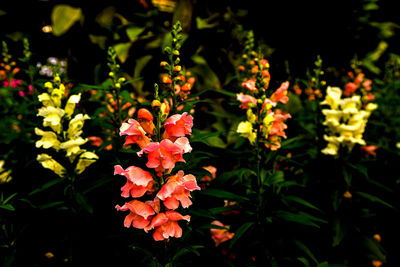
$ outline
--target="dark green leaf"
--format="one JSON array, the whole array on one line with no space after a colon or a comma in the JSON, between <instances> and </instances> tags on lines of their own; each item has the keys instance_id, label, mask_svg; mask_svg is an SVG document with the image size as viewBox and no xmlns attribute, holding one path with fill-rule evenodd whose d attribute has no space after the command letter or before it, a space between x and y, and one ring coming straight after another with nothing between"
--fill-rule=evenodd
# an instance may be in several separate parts
<instances>
[{"instance_id":1,"label":"dark green leaf","mask_svg":"<svg viewBox=\"0 0 400 267\"><path fill-rule=\"evenodd\" d=\"M246 223L245 223L235 231L235 234L230 243L229 248L233 248L232 247L249 229L256 223L252 222L248 222Z\"/></svg>"},{"instance_id":2,"label":"dark green leaf","mask_svg":"<svg viewBox=\"0 0 400 267\"><path fill-rule=\"evenodd\" d=\"M43 191L65 180L61 179L55 179L53 180L52 180L48 182L39 188L36 189L29 193L28 195L31 196L38 193Z\"/></svg>"},{"instance_id":3,"label":"dark green leaf","mask_svg":"<svg viewBox=\"0 0 400 267\"><path fill-rule=\"evenodd\" d=\"M377 197L369 194L368 193L360 192L356 192L354 193L360 196L373 202L376 202L386 206L390 208L394 209L394 207L388 203Z\"/></svg>"},{"instance_id":4,"label":"dark green leaf","mask_svg":"<svg viewBox=\"0 0 400 267\"><path fill-rule=\"evenodd\" d=\"M248 198L241 196L235 194L224 190L216 189L208 189L200 192L203 193L201 194L212 196L219 198L225 199L240 200L248 200Z\"/></svg>"}]
</instances>

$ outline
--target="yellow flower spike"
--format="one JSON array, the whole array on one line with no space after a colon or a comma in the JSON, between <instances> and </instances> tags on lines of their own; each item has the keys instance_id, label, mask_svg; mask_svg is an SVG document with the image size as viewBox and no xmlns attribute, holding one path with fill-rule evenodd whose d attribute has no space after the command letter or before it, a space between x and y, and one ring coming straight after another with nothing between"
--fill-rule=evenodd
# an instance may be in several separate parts
<instances>
[{"instance_id":1,"label":"yellow flower spike","mask_svg":"<svg viewBox=\"0 0 400 267\"><path fill-rule=\"evenodd\" d=\"M67 134L68 138L73 139L81 135L82 133L81 129L83 128L84 122L86 120L91 118L86 114L84 115L80 113L81 114L77 114L74 118L70 120L69 125L67 132Z\"/></svg>"},{"instance_id":2,"label":"yellow flower spike","mask_svg":"<svg viewBox=\"0 0 400 267\"><path fill-rule=\"evenodd\" d=\"M54 106L54 105L49 94L47 93L43 93L39 95L38 94L38 99L45 107L50 106Z\"/></svg>"},{"instance_id":3,"label":"yellow flower spike","mask_svg":"<svg viewBox=\"0 0 400 267\"><path fill-rule=\"evenodd\" d=\"M62 126L61 125L61 119L64 114L64 110L55 107L49 106L47 107L43 107L39 109L37 116L41 116L44 117L43 122L43 126L46 127L50 127L56 132L59 134L61 131Z\"/></svg>"},{"instance_id":4,"label":"yellow flower spike","mask_svg":"<svg viewBox=\"0 0 400 267\"><path fill-rule=\"evenodd\" d=\"M0 184L2 184L10 182L12 179L11 174L11 170L5 170L3 167L5 163L5 161L4 160L0 160Z\"/></svg>"},{"instance_id":5,"label":"yellow flower spike","mask_svg":"<svg viewBox=\"0 0 400 267\"><path fill-rule=\"evenodd\" d=\"M333 109L335 110L338 108L340 99L342 94L342 90L340 88L336 87L328 87L327 90L327 94L325 100L321 102L321 104L325 104L330 106L332 110Z\"/></svg>"},{"instance_id":6,"label":"yellow flower spike","mask_svg":"<svg viewBox=\"0 0 400 267\"><path fill-rule=\"evenodd\" d=\"M46 82L44 85L44 86L48 91L50 94L53 89L53 84L50 82Z\"/></svg>"},{"instance_id":7,"label":"yellow flower spike","mask_svg":"<svg viewBox=\"0 0 400 267\"><path fill-rule=\"evenodd\" d=\"M249 108L246 113L247 115L247 119L250 123L254 124L256 120L256 115L251 111L253 110Z\"/></svg>"},{"instance_id":8,"label":"yellow flower spike","mask_svg":"<svg viewBox=\"0 0 400 267\"><path fill-rule=\"evenodd\" d=\"M62 178L64 176L65 172L65 168L59 163L53 159L50 155L46 154L39 154L37 157L37 161L45 168L47 168L51 170L56 174Z\"/></svg>"},{"instance_id":9,"label":"yellow flower spike","mask_svg":"<svg viewBox=\"0 0 400 267\"><path fill-rule=\"evenodd\" d=\"M85 152L81 154L75 170L77 174L81 174L85 169L97 160L100 158L94 153L92 152Z\"/></svg>"},{"instance_id":10,"label":"yellow flower spike","mask_svg":"<svg viewBox=\"0 0 400 267\"><path fill-rule=\"evenodd\" d=\"M237 133L238 133L243 137L248 138L251 144L254 144L257 135L255 131L253 131L253 127L251 122L247 121L243 122L240 122L237 129Z\"/></svg>"},{"instance_id":11,"label":"yellow flower spike","mask_svg":"<svg viewBox=\"0 0 400 267\"><path fill-rule=\"evenodd\" d=\"M81 153L87 151L85 150L80 148L79 146L84 144L89 140L86 138L84 139L80 137L77 137L79 138L69 140L60 144L60 149L66 150L66 158L67 156L70 160L70 162L73 162L77 155L81 154Z\"/></svg>"},{"instance_id":12,"label":"yellow flower spike","mask_svg":"<svg viewBox=\"0 0 400 267\"><path fill-rule=\"evenodd\" d=\"M74 112L76 104L79 103L79 102L81 98L81 93L77 94L79 95L71 95L68 100L65 106L65 108L64 110L67 117L70 118L71 116Z\"/></svg>"},{"instance_id":13,"label":"yellow flower spike","mask_svg":"<svg viewBox=\"0 0 400 267\"><path fill-rule=\"evenodd\" d=\"M350 98L345 98L339 101L341 109L342 109L345 114L350 114L357 113L359 110L361 103L361 101L360 96L357 95Z\"/></svg>"},{"instance_id":14,"label":"yellow flower spike","mask_svg":"<svg viewBox=\"0 0 400 267\"><path fill-rule=\"evenodd\" d=\"M56 150L58 151L59 149L60 142L57 137L57 136L54 132L50 131L44 131L38 128L35 128L35 134L43 137L38 141L35 144L37 148L43 147L44 149L48 149L52 147Z\"/></svg>"},{"instance_id":15,"label":"yellow flower spike","mask_svg":"<svg viewBox=\"0 0 400 267\"><path fill-rule=\"evenodd\" d=\"M368 103L365 108L365 110L371 112L377 109L378 107L378 105L374 103Z\"/></svg>"},{"instance_id":16,"label":"yellow flower spike","mask_svg":"<svg viewBox=\"0 0 400 267\"><path fill-rule=\"evenodd\" d=\"M55 84L60 83L61 83L61 80L59 76L58 75L54 77L54 83L57 83Z\"/></svg>"},{"instance_id":17,"label":"yellow flower spike","mask_svg":"<svg viewBox=\"0 0 400 267\"><path fill-rule=\"evenodd\" d=\"M61 83L59 86L59 90L61 91L62 95L63 97L65 93L65 88L64 84Z\"/></svg>"}]
</instances>

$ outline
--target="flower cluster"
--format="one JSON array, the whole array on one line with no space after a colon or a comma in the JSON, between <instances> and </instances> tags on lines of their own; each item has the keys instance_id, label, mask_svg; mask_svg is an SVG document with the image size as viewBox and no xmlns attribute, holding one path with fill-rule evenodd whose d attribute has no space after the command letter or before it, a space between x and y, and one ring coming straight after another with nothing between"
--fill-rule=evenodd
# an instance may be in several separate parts
<instances>
[{"instance_id":1,"label":"flower cluster","mask_svg":"<svg viewBox=\"0 0 400 267\"><path fill-rule=\"evenodd\" d=\"M157 105L153 107L158 111L155 125L152 113L144 108L137 110L137 120L131 118L120 127L120 135L126 135L125 145L136 144L142 149L136 154L140 157L147 157L146 170L136 166L129 166L125 170L119 165L114 166L114 174L124 175L127 179L127 183L121 188L121 197L127 197L140 198L148 194L152 199L145 201L135 199L121 206L117 205L115 209L129 212L124 221L125 228L132 226L147 232L154 229L153 236L155 241L168 240L170 236L178 238L182 236L182 230L177 222L181 220L190 221L190 215L183 216L175 210L180 206L185 209L192 204L190 192L194 190L200 190L195 177L191 174L185 174L182 170L172 173L177 162L185 162L182 154L189 153L192 149L186 136L191 134L194 118L186 113L171 115L164 121L167 116ZM160 129L163 123L164 133Z\"/></svg>"},{"instance_id":2,"label":"flower cluster","mask_svg":"<svg viewBox=\"0 0 400 267\"><path fill-rule=\"evenodd\" d=\"M240 103L239 107L247 111L247 120L239 123L237 131L241 136L247 138L252 145L256 145L256 140L262 140L266 147L276 151L280 146L280 137L287 138L284 130L288 127L283 121L291 117L290 114L285 114L279 109L275 109L279 102L285 104L290 100L287 95L287 91L289 86L289 82L282 83L280 87L272 93L268 93L270 78L268 61L253 51L248 55L242 55L247 62L239 67L239 71L244 73L250 69L244 76L244 80L241 85L244 92L237 94L237 99Z\"/></svg>"},{"instance_id":3,"label":"flower cluster","mask_svg":"<svg viewBox=\"0 0 400 267\"><path fill-rule=\"evenodd\" d=\"M61 108L63 100L68 94L64 85L61 81L59 76L56 75L53 82L46 82L44 85L47 91L38 96L39 100L43 105L38 111L37 116L43 117L43 127L50 128L46 131L39 128L35 128L35 134L42 137L36 143L36 148L53 149L56 151L64 150L68 159L72 163L79 158L74 171L78 174L82 173L87 167L96 161L98 157L95 153L87 151L79 147L84 144L89 140L81 137L83 125L85 120L90 119L88 115L80 113L72 117L75 110L75 106L80 102L81 94L70 95L63 109ZM66 168L47 154L42 153L37 156L37 160L41 163L44 168L48 168L61 177L65 177ZM63 123L68 125L67 130L64 130Z\"/></svg>"},{"instance_id":4,"label":"flower cluster","mask_svg":"<svg viewBox=\"0 0 400 267\"><path fill-rule=\"evenodd\" d=\"M372 82L372 81L368 79L366 79L364 73L362 73L360 69L356 69L355 74L352 72L348 72L348 76L351 80L345 84L345 90L343 91L343 95L347 97L351 97L357 90L361 93L363 102L366 102L371 101L375 99L374 95L371 92L372 86L371 88Z\"/></svg>"},{"instance_id":5,"label":"flower cluster","mask_svg":"<svg viewBox=\"0 0 400 267\"><path fill-rule=\"evenodd\" d=\"M39 74L43 76L52 77L57 73L66 74L67 66L67 61L65 60L61 60L55 57L49 57L44 65L40 62L39 61L36 65L39 69Z\"/></svg>"},{"instance_id":6,"label":"flower cluster","mask_svg":"<svg viewBox=\"0 0 400 267\"><path fill-rule=\"evenodd\" d=\"M328 143L327 147L322 150L324 154L336 156L338 153L340 146L344 146L348 148L348 152L352 150L355 144L366 145L366 143L363 139L363 134L369 117L372 111L378 107L375 103L370 103L362 105L361 97L358 95L342 99L342 90L337 87L328 87L326 96L324 101L321 102L322 105L328 105L330 109L322 109L322 112L325 116L325 121L322 123L327 126L327 134L324 135L324 138Z\"/></svg>"}]
</instances>

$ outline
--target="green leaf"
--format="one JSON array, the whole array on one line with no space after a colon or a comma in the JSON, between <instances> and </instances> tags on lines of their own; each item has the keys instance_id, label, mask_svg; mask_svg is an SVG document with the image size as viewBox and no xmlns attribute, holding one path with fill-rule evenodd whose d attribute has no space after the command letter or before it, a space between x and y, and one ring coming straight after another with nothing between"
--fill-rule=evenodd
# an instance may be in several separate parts
<instances>
[{"instance_id":1,"label":"green leaf","mask_svg":"<svg viewBox=\"0 0 400 267\"><path fill-rule=\"evenodd\" d=\"M7 204L7 202L9 202L12 198L18 194L19 193L15 193L11 195L6 199L4 200L2 204Z\"/></svg>"},{"instance_id":2,"label":"green leaf","mask_svg":"<svg viewBox=\"0 0 400 267\"><path fill-rule=\"evenodd\" d=\"M199 228L206 229L224 229L229 230L229 228L227 227L225 227L213 224L207 224L203 225Z\"/></svg>"},{"instance_id":3,"label":"green leaf","mask_svg":"<svg viewBox=\"0 0 400 267\"><path fill-rule=\"evenodd\" d=\"M374 240L370 238L364 238L364 246L374 254L380 261L385 262L386 260L386 256L383 254L385 253L378 243Z\"/></svg>"},{"instance_id":4,"label":"green leaf","mask_svg":"<svg viewBox=\"0 0 400 267\"><path fill-rule=\"evenodd\" d=\"M40 210L43 210L59 206L60 205L65 203L62 201L55 201L57 202L52 202L41 205L39 207Z\"/></svg>"},{"instance_id":5,"label":"green leaf","mask_svg":"<svg viewBox=\"0 0 400 267\"><path fill-rule=\"evenodd\" d=\"M15 211L15 208L10 204L0 204L0 208L5 209L11 211Z\"/></svg>"},{"instance_id":6,"label":"green leaf","mask_svg":"<svg viewBox=\"0 0 400 267\"><path fill-rule=\"evenodd\" d=\"M232 247L249 229L256 223L252 222L248 222L246 223L245 223L235 231L235 234L230 243L229 248L233 248Z\"/></svg>"},{"instance_id":7,"label":"green leaf","mask_svg":"<svg viewBox=\"0 0 400 267\"><path fill-rule=\"evenodd\" d=\"M235 206L225 206L227 207L222 207L212 208L208 210L211 214L215 215L231 211L235 209Z\"/></svg>"},{"instance_id":8,"label":"green leaf","mask_svg":"<svg viewBox=\"0 0 400 267\"><path fill-rule=\"evenodd\" d=\"M280 171L273 173L273 174L266 178L264 184L268 186L269 186L284 182L284 173L281 171Z\"/></svg>"},{"instance_id":9,"label":"green leaf","mask_svg":"<svg viewBox=\"0 0 400 267\"><path fill-rule=\"evenodd\" d=\"M316 266L319 267L328 267L329 266L327 261L320 263Z\"/></svg>"},{"instance_id":10,"label":"green leaf","mask_svg":"<svg viewBox=\"0 0 400 267\"><path fill-rule=\"evenodd\" d=\"M46 183L41 187L34 190L27 195L31 196L38 193L43 191L65 180L61 179L55 179L53 180L52 180Z\"/></svg>"},{"instance_id":11,"label":"green leaf","mask_svg":"<svg viewBox=\"0 0 400 267\"><path fill-rule=\"evenodd\" d=\"M192 209L188 212L192 215L196 215L196 216L208 218L215 219L215 217L211 214L210 213L208 210L202 209L196 208L198 209Z\"/></svg>"},{"instance_id":12,"label":"green leaf","mask_svg":"<svg viewBox=\"0 0 400 267\"><path fill-rule=\"evenodd\" d=\"M81 8L75 8L68 5L57 5L53 8L51 16L53 33L54 35L59 36L63 34L68 31L73 24L81 18L82 12Z\"/></svg>"},{"instance_id":13,"label":"green leaf","mask_svg":"<svg viewBox=\"0 0 400 267\"><path fill-rule=\"evenodd\" d=\"M318 264L318 261L317 260L309 248L303 243L298 240L294 240L295 245L299 248L309 257L317 264Z\"/></svg>"},{"instance_id":14,"label":"green leaf","mask_svg":"<svg viewBox=\"0 0 400 267\"><path fill-rule=\"evenodd\" d=\"M215 22L214 24L209 24L206 19L203 19L199 17L196 17L196 21L197 27L199 30L204 29L212 28L216 26Z\"/></svg>"},{"instance_id":15,"label":"green leaf","mask_svg":"<svg viewBox=\"0 0 400 267\"><path fill-rule=\"evenodd\" d=\"M345 226L342 226L339 219L335 219L333 223L334 227L333 229L335 233L334 237L333 235L333 240L332 247L334 247L338 246L345 236L346 232Z\"/></svg>"},{"instance_id":16,"label":"green leaf","mask_svg":"<svg viewBox=\"0 0 400 267\"><path fill-rule=\"evenodd\" d=\"M309 202L301 198L294 196L289 196L291 195L283 197L283 200L287 200L291 201L296 202L312 209L319 211L321 211L320 209L313 205Z\"/></svg>"},{"instance_id":17,"label":"green leaf","mask_svg":"<svg viewBox=\"0 0 400 267\"><path fill-rule=\"evenodd\" d=\"M127 35L130 39L132 42L136 40L140 34L144 31L145 28L138 27L134 26L127 28L126 31Z\"/></svg>"},{"instance_id":18,"label":"green leaf","mask_svg":"<svg viewBox=\"0 0 400 267\"><path fill-rule=\"evenodd\" d=\"M311 266L309 262L306 258L302 257L300 257L296 259L303 263L305 267L310 267Z\"/></svg>"},{"instance_id":19,"label":"green leaf","mask_svg":"<svg viewBox=\"0 0 400 267\"><path fill-rule=\"evenodd\" d=\"M248 198L241 196L235 194L224 190L216 189L208 189L200 192L202 193L200 194L212 196L219 198L225 199L240 200L248 200Z\"/></svg>"},{"instance_id":20,"label":"green leaf","mask_svg":"<svg viewBox=\"0 0 400 267\"><path fill-rule=\"evenodd\" d=\"M121 62L122 63L124 63L126 60L128 56L129 50L132 44L133 43L128 42L126 43L120 43L113 46L114 49L117 55L117 56Z\"/></svg>"},{"instance_id":21,"label":"green leaf","mask_svg":"<svg viewBox=\"0 0 400 267\"><path fill-rule=\"evenodd\" d=\"M294 222L296 223L315 227L320 228L319 225L315 224L315 223L305 216L300 214L297 214L285 211L278 211L276 214L276 216L286 221L290 222Z\"/></svg>"},{"instance_id":22,"label":"green leaf","mask_svg":"<svg viewBox=\"0 0 400 267\"><path fill-rule=\"evenodd\" d=\"M388 203L377 197L369 194L368 193L360 192L356 192L354 193L360 196L373 202L376 202L386 206L390 208L394 209L394 207Z\"/></svg>"},{"instance_id":23,"label":"green leaf","mask_svg":"<svg viewBox=\"0 0 400 267\"><path fill-rule=\"evenodd\" d=\"M75 197L76 197L76 199L77 203L85 209L91 214L93 213L93 209L92 206L88 203L87 199L83 194L78 192Z\"/></svg>"}]
</instances>

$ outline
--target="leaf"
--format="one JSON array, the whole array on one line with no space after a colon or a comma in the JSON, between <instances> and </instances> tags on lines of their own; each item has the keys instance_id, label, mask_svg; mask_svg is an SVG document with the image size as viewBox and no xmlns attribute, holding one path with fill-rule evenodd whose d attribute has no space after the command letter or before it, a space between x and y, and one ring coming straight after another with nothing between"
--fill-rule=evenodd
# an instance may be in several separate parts
<instances>
[{"instance_id":1,"label":"leaf","mask_svg":"<svg viewBox=\"0 0 400 267\"><path fill-rule=\"evenodd\" d=\"M215 22L214 24L209 24L206 19L203 19L199 17L196 17L196 23L197 27L199 30L204 29L212 28L216 26Z\"/></svg>"},{"instance_id":2,"label":"leaf","mask_svg":"<svg viewBox=\"0 0 400 267\"><path fill-rule=\"evenodd\" d=\"M249 229L256 223L252 222L248 222L246 223L245 223L239 228L235 231L235 234L232 239L230 243L229 248L233 248L232 247Z\"/></svg>"},{"instance_id":3,"label":"leaf","mask_svg":"<svg viewBox=\"0 0 400 267\"><path fill-rule=\"evenodd\" d=\"M10 204L0 204L0 208L5 209L11 211L15 211L15 208Z\"/></svg>"},{"instance_id":4,"label":"leaf","mask_svg":"<svg viewBox=\"0 0 400 267\"><path fill-rule=\"evenodd\" d=\"M52 202L48 203L38 206L40 210L42 210L52 208L58 206L62 204L64 204L64 202L62 201L55 201L57 202Z\"/></svg>"},{"instance_id":5,"label":"leaf","mask_svg":"<svg viewBox=\"0 0 400 267\"><path fill-rule=\"evenodd\" d=\"M283 211L278 211L276 214L276 216L288 222L294 222L296 223L315 227L320 228L319 225L318 225L313 222L308 218L307 217L300 214L296 214L291 212Z\"/></svg>"},{"instance_id":6,"label":"leaf","mask_svg":"<svg viewBox=\"0 0 400 267\"><path fill-rule=\"evenodd\" d=\"M295 245L299 248L304 252L305 252L307 256L309 256L317 265L318 263L318 261L317 260L309 248L303 243L298 240L294 240Z\"/></svg>"},{"instance_id":7,"label":"leaf","mask_svg":"<svg viewBox=\"0 0 400 267\"><path fill-rule=\"evenodd\" d=\"M289 196L291 195L283 197L283 200L287 200L291 201L296 202L305 206L313 209L318 211L322 211L320 209L313 205L309 202L301 198L294 196Z\"/></svg>"},{"instance_id":8,"label":"leaf","mask_svg":"<svg viewBox=\"0 0 400 267\"><path fill-rule=\"evenodd\" d=\"M129 50L132 44L133 43L128 42L126 43L120 43L113 46L115 47L113 47L117 55L117 56L121 62L122 63L124 63L126 60L127 59Z\"/></svg>"},{"instance_id":9,"label":"leaf","mask_svg":"<svg viewBox=\"0 0 400 267\"><path fill-rule=\"evenodd\" d=\"M327 261L320 263L316 266L319 267L328 267L329 266Z\"/></svg>"},{"instance_id":10,"label":"leaf","mask_svg":"<svg viewBox=\"0 0 400 267\"><path fill-rule=\"evenodd\" d=\"M38 193L43 191L65 180L59 179L55 179L53 180L52 180L46 183L41 187L34 190L27 195L31 196Z\"/></svg>"},{"instance_id":11,"label":"leaf","mask_svg":"<svg viewBox=\"0 0 400 267\"><path fill-rule=\"evenodd\" d=\"M252 175L257 176L256 172L250 169L246 168L243 168L232 171L223 173L224 174L219 175L217 179L223 183L224 183L233 178L236 178L240 180L243 180L243 177L249 177Z\"/></svg>"},{"instance_id":12,"label":"leaf","mask_svg":"<svg viewBox=\"0 0 400 267\"><path fill-rule=\"evenodd\" d=\"M192 215L195 215L201 217L210 218L214 219L216 218L212 215L210 213L208 210L200 209L192 209L188 212Z\"/></svg>"},{"instance_id":13,"label":"leaf","mask_svg":"<svg viewBox=\"0 0 400 267\"><path fill-rule=\"evenodd\" d=\"M59 36L63 34L68 31L73 24L81 18L82 12L81 8L75 8L68 5L57 5L53 8L51 16L53 33L54 35Z\"/></svg>"},{"instance_id":14,"label":"leaf","mask_svg":"<svg viewBox=\"0 0 400 267\"><path fill-rule=\"evenodd\" d=\"M300 257L296 259L303 263L305 267L310 267L311 266L309 262L306 258L303 257L300 258Z\"/></svg>"},{"instance_id":15,"label":"leaf","mask_svg":"<svg viewBox=\"0 0 400 267\"><path fill-rule=\"evenodd\" d=\"M367 193L361 192L356 192L354 193L360 196L373 202L376 202L386 206L390 208L394 209L394 207L388 203L375 196L371 195Z\"/></svg>"},{"instance_id":16,"label":"leaf","mask_svg":"<svg viewBox=\"0 0 400 267\"><path fill-rule=\"evenodd\" d=\"M6 199L4 200L2 204L7 204L7 202L9 202L12 198L18 194L19 193L15 193L11 195Z\"/></svg>"},{"instance_id":17,"label":"leaf","mask_svg":"<svg viewBox=\"0 0 400 267\"><path fill-rule=\"evenodd\" d=\"M208 210L211 214L215 215L220 214L222 213L231 211L235 209L234 204L233 206L229 206L223 207L212 208Z\"/></svg>"},{"instance_id":18,"label":"leaf","mask_svg":"<svg viewBox=\"0 0 400 267\"><path fill-rule=\"evenodd\" d=\"M377 257L378 257L380 261L385 262L386 260L386 256L382 253L385 253L381 250L383 250L376 241L375 241L370 238L364 238L364 246L368 249Z\"/></svg>"},{"instance_id":19,"label":"leaf","mask_svg":"<svg viewBox=\"0 0 400 267\"><path fill-rule=\"evenodd\" d=\"M335 235L333 236L333 240L332 247L334 247L338 246L345 236L346 232L346 229L341 225L340 220L336 219L335 219L333 223L334 225L334 229Z\"/></svg>"},{"instance_id":20,"label":"leaf","mask_svg":"<svg viewBox=\"0 0 400 267\"><path fill-rule=\"evenodd\" d=\"M138 37L144 30L144 28L136 27L137 26L134 26L127 28L126 31L128 37L130 38L131 42L135 41Z\"/></svg>"},{"instance_id":21,"label":"leaf","mask_svg":"<svg viewBox=\"0 0 400 267\"><path fill-rule=\"evenodd\" d=\"M266 178L264 184L268 186L269 186L284 182L284 173L281 171L280 171L273 173L273 174Z\"/></svg>"},{"instance_id":22,"label":"leaf","mask_svg":"<svg viewBox=\"0 0 400 267\"><path fill-rule=\"evenodd\" d=\"M83 194L78 192L75 197L78 204L88 211L91 215L93 213L93 209L91 205L88 203L87 199Z\"/></svg>"},{"instance_id":23,"label":"leaf","mask_svg":"<svg viewBox=\"0 0 400 267\"><path fill-rule=\"evenodd\" d=\"M241 196L235 194L230 192L218 189L206 189L208 190L201 191L201 194L212 196L219 198L237 200L248 200L248 198Z\"/></svg>"},{"instance_id":24,"label":"leaf","mask_svg":"<svg viewBox=\"0 0 400 267\"><path fill-rule=\"evenodd\" d=\"M229 230L229 228L227 227L225 227L213 224L207 224L203 225L199 228L206 229L224 229Z\"/></svg>"}]
</instances>

